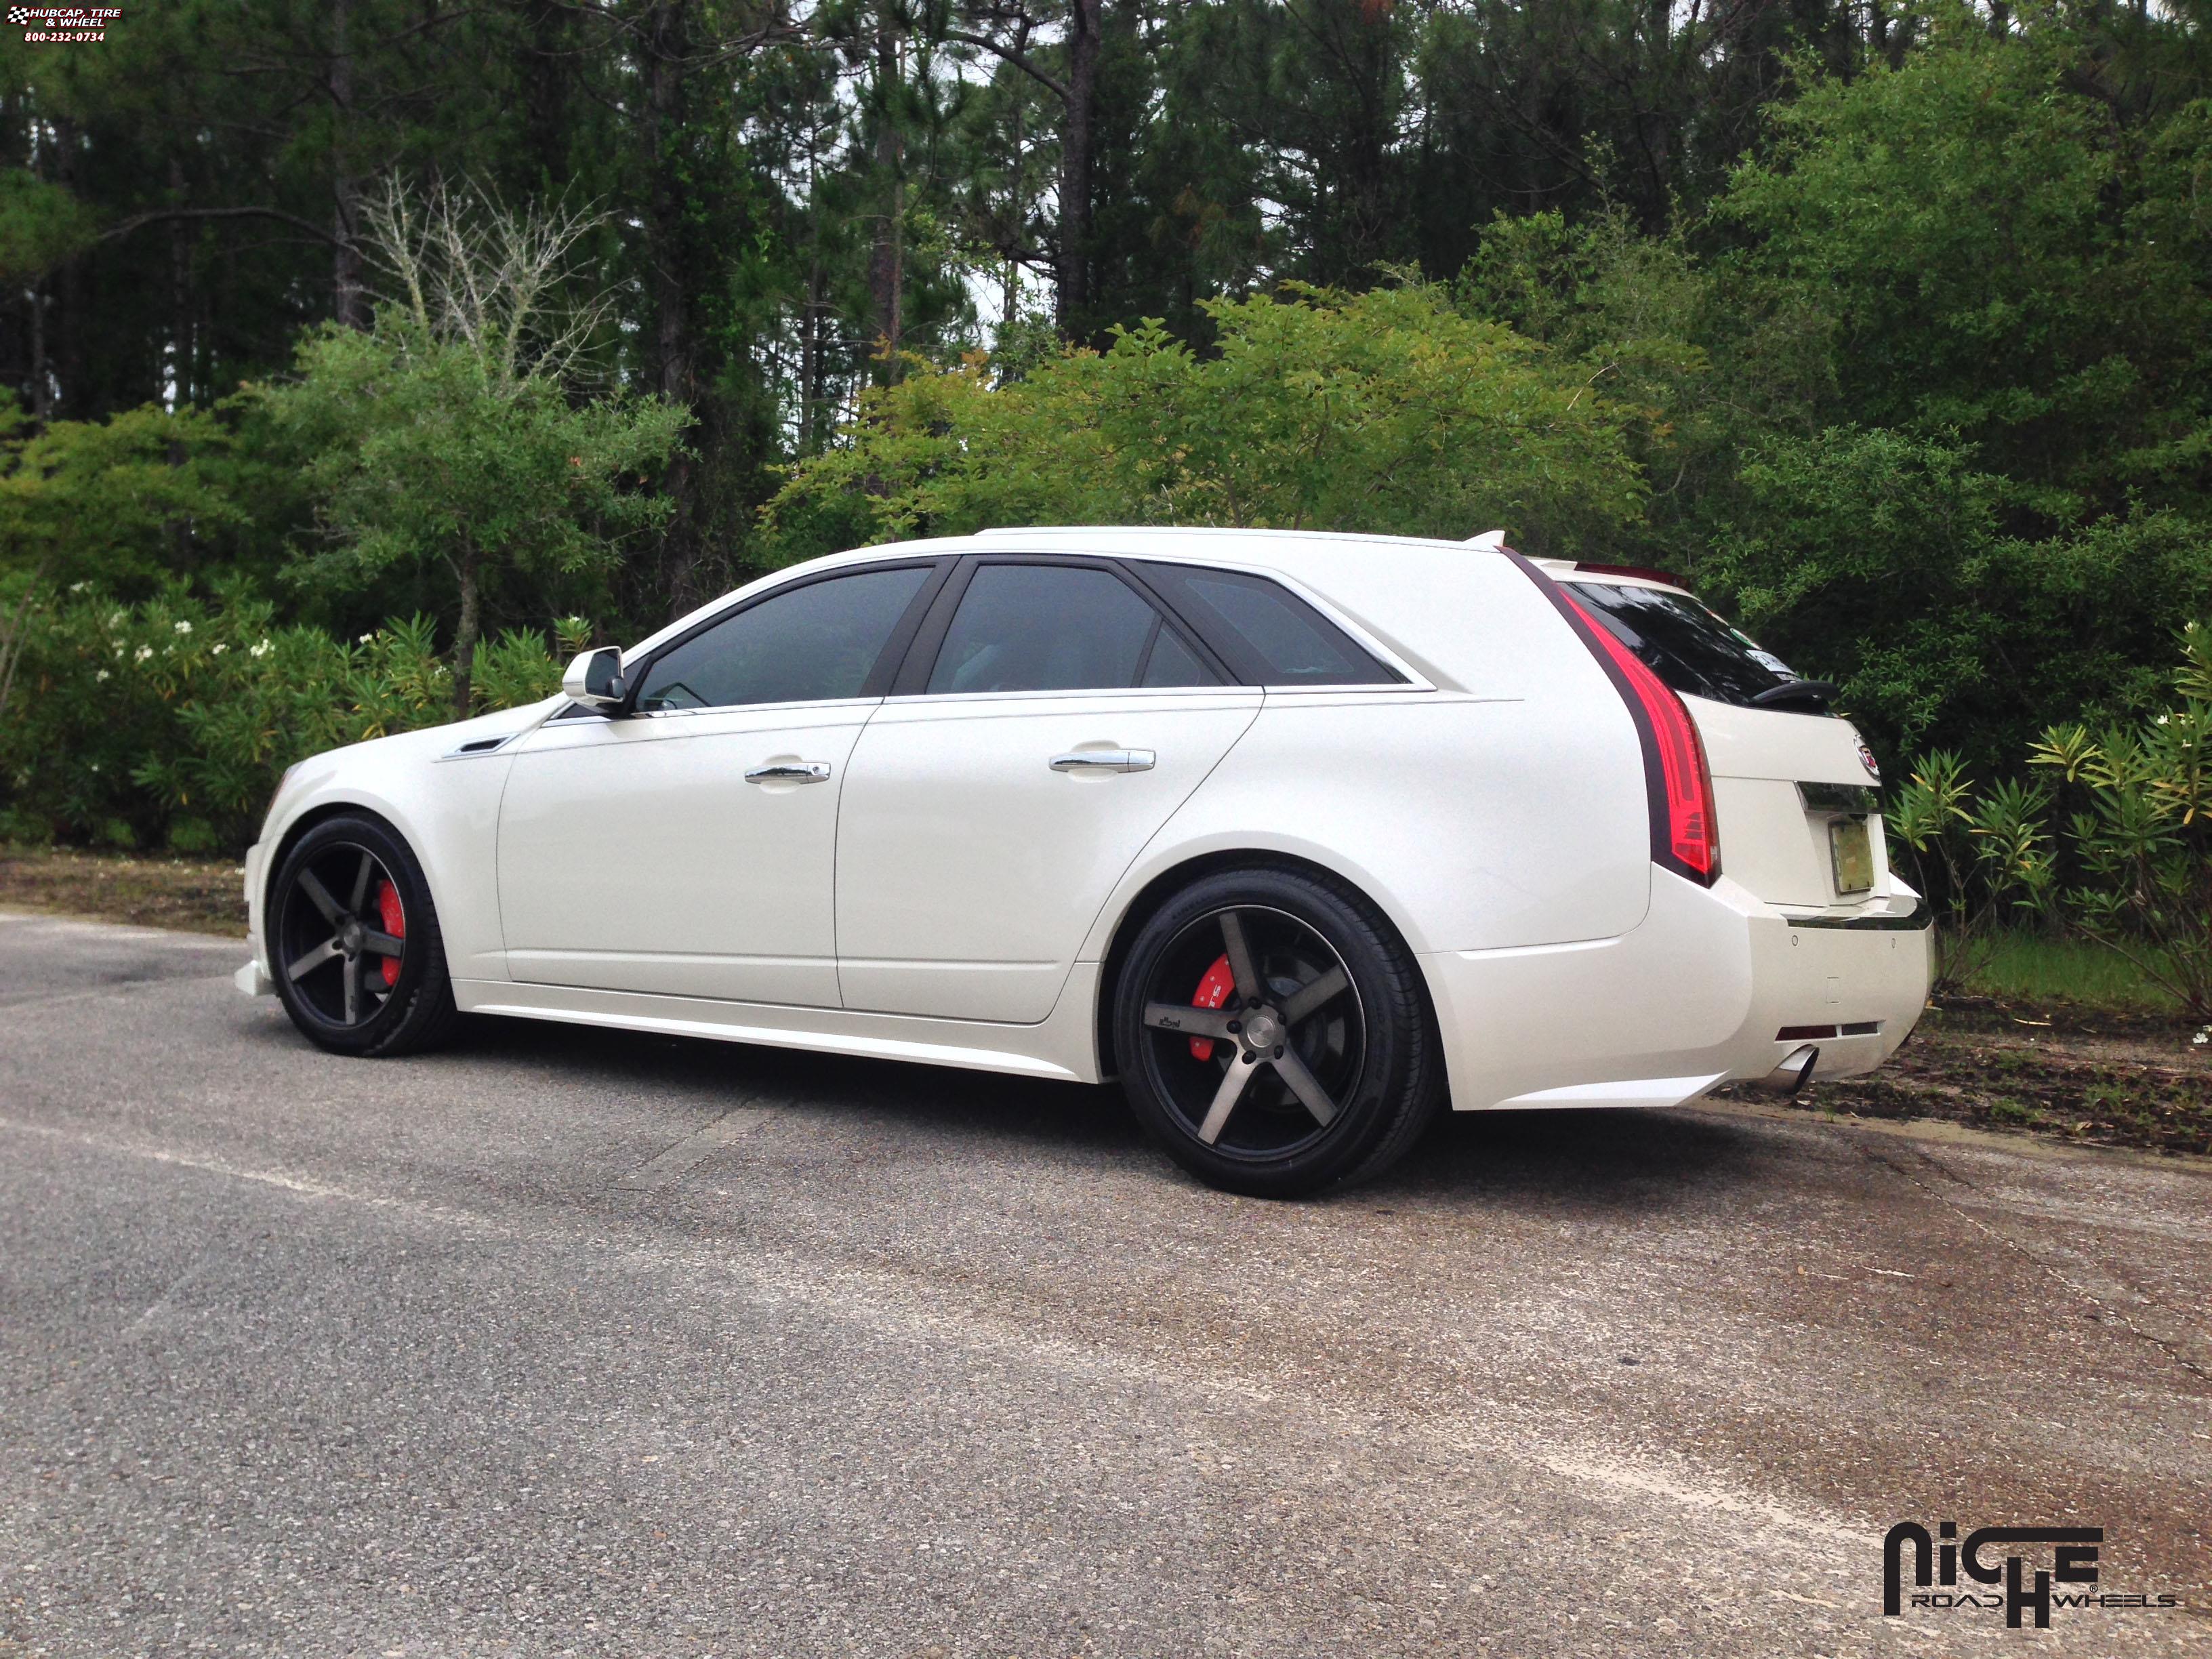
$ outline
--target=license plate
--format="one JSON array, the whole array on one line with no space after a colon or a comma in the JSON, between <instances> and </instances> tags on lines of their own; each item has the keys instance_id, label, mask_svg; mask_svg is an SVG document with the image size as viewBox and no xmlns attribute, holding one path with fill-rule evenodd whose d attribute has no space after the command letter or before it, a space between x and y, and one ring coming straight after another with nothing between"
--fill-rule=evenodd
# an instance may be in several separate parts
<instances>
[{"instance_id":1,"label":"license plate","mask_svg":"<svg viewBox=\"0 0 2212 1659\"><path fill-rule=\"evenodd\" d=\"M1848 817L1830 822L1831 850L1836 891L1840 895L1869 890L1874 884L1874 866L1869 820L1863 817Z\"/></svg>"}]
</instances>

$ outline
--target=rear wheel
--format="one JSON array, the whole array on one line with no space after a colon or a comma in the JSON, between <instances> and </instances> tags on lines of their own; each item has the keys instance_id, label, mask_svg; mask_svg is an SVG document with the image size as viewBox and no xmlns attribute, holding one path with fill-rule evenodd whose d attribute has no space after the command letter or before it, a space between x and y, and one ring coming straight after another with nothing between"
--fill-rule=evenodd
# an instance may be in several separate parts
<instances>
[{"instance_id":1,"label":"rear wheel","mask_svg":"<svg viewBox=\"0 0 2212 1659\"><path fill-rule=\"evenodd\" d=\"M1387 922L1355 892L1300 872L1260 868L1208 876L1169 901L1139 930L1118 977L1115 1034L1126 1091L1139 1119L1177 1162L1209 1183L1255 1196L1288 1197L1378 1173L1407 1152L1431 1116L1438 1097L1437 1045L1415 963Z\"/></svg>"},{"instance_id":2,"label":"rear wheel","mask_svg":"<svg viewBox=\"0 0 2212 1659\"><path fill-rule=\"evenodd\" d=\"M266 951L280 999L301 1031L326 1050L353 1054L391 1057L429 1046L447 1036L457 1017L437 917L421 866L403 839L379 819L349 815L317 823L289 851L270 887L266 914Z\"/></svg>"}]
</instances>

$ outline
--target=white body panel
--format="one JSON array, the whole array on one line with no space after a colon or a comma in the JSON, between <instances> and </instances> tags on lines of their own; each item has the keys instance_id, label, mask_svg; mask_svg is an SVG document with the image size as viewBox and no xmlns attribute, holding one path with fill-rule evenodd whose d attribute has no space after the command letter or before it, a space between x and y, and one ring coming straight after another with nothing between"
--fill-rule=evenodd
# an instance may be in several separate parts
<instances>
[{"instance_id":1,"label":"white body panel","mask_svg":"<svg viewBox=\"0 0 2212 1659\"><path fill-rule=\"evenodd\" d=\"M1825 817L1809 815L1797 787L1799 782L1868 787L1874 781L1859 757L1859 736L1846 720L1824 716L1742 709L1694 697L1687 700L1705 743L1716 791L1717 815L1723 828L1723 867L1742 886L1771 904L1791 909L1850 907L1867 896L1838 894L1835 886ZM1881 835L1870 838L1875 861L1875 893L1887 891L1887 845Z\"/></svg>"},{"instance_id":2,"label":"white body panel","mask_svg":"<svg viewBox=\"0 0 2212 1659\"><path fill-rule=\"evenodd\" d=\"M623 720L584 718L551 721L510 744L512 771L500 817L496 866L510 978L532 983L829 1007L839 1006L833 902L839 804L854 744L876 703L860 701L666 713ZM816 763L830 769L823 782L748 782L747 771L782 763Z\"/></svg>"},{"instance_id":3,"label":"white body panel","mask_svg":"<svg viewBox=\"0 0 2212 1659\"><path fill-rule=\"evenodd\" d=\"M1111 1066L1097 1046L1105 963L1133 907L1194 860L1257 856L1303 860L1360 888L1405 936L1431 988L1455 1108L1655 1105L1771 1071L1794 1047L1783 1028L1824 1027L1819 1074L1869 1070L1907 1035L1925 997L1929 934L1898 927L1917 901L1888 872L1877 833L1873 890L1838 896L1797 783L1869 784L1847 722L1689 701L1711 757L1723 875L1708 890L1653 866L1638 739L1620 695L1525 572L1504 557L1451 544L1280 533L1107 530L1032 532L866 550L767 578L644 642L629 659L720 607L811 570L903 555L1035 550L1201 563L1266 573L1304 595L1407 678L1395 686L920 697L543 723L562 701L319 756L287 778L246 867L258 967L264 893L283 844L316 814L353 806L386 817L419 854L438 905L458 1000L465 1009L1097 1081ZM1152 771L1055 773L1052 756L1087 745L1156 751ZM743 782L745 769L775 759L829 763L828 782L769 787ZM493 753L448 759L465 741L507 738Z\"/></svg>"},{"instance_id":4,"label":"white body panel","mask_svg":"<svg viewBox=\"0 0 2212 1659\"><path fill-rule=\"evenodd\" d=\"M851 1009L1025 1024L1044 1020L1056 1002L1103 896L1252 723L1262 700L1258 690L1213 689L1108 693L922 696L890 702L872 720L856 748L837 850L837 938L844 1005ZM1154 763L1142 770L1052 769L1054 757L1086 750L1146 750Z\"/></svg>"},{"instance_id":5,"label":"white body panel","mask_svg":"<svg viewBox=\"0 0 2212 1659\"><path fill-rule=\"evenodd\" d=\"M1018 1024L943 1019L495 982L455 981L457 1004L465 1011L734 1042L1013 1073L1062 1081L1097 1082L1100 1079L1090 1007L1097 993L1097 963L1079 963L1054 1014L1036 1024Z\"/></svg>"},{"instance_id":6,"label":"white body panel","mask_svg":"<svg viewBox=\"0 0 2212 1659\"><path fill-rule=\"evenodd\" d=\"M493 854L509 761L504 747L484 755L456 755L465 743L511 736L541 721L564 704L557 697L531 707L368 742L314 757L290 772L276 792L261 836L245 861L250 934L263 967L264 906L275 854L295 828L336 809L364 808L390 821L413 848L432 886L452 974L455 976L502 980L507 974Z\"/></svg>"}]
</instances>

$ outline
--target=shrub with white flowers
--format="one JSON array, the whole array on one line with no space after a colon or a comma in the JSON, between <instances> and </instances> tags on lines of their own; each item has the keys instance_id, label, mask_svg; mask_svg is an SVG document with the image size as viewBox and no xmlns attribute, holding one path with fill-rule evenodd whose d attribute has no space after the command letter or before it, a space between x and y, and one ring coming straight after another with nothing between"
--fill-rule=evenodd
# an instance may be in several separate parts
<instances>
[{"instance_id":1,"label":"shrub with white flowers","mask_svg":"<svg viewBox=\"0 0 2212 1659\"><path fill-rule=\"evenodd\" d=\"M204 851L248 842L283 769L293 762L331 747L452 719L454 684L429 617L412 617L349 641L309 627L277 628L270 605L240 591L203 600L177 586L140 605L118 606L93 586L33 608L15 700L0 727L0 838L44 840L58 836ZM562 663L587 641L589 629L564 621L553 635L514 631L477 646L474 694L480 708L526 704L557 691Z\"/></svg>"}]
</instances>

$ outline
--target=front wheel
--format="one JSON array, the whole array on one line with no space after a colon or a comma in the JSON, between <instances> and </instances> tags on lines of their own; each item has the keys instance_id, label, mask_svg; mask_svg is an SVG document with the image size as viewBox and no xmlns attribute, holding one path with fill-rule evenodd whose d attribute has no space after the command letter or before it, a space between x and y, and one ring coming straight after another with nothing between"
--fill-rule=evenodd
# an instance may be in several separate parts
<instances>
[{"instance_id":1,"label":"front wheel","mask_svg":"<svg viewBox=\"0 0 2212 1659\"><path fill-rule=\"evenodd\" d=\"M1265 868L1210 875L1174 896L1144 924L1117 979L1115 1035L1126 1091L1140 1121L1182 1167L1214 1186L1255 1196L1289 1197L1378 1173L1407 1152L1432 1117L1441 1091L1437 1045L1416 964L1388 922L1354 891L1300 872Z\"/></svg>"},{"instance_id":2,"label":"front wheel","mask_svg":"<svg viewBox=\"0 0 2212 1659\"><path fill-rule=\"evenodd\" d=\"M438 921L422 870L404 840L378 818L348 814L316 823L290 848L270 888L264 917L266 953L279 997L295 1024L312 1042L335 1053L385 1057L417 1050L441 1040L458 1019Z\"/></svg>"}]
</instances>

